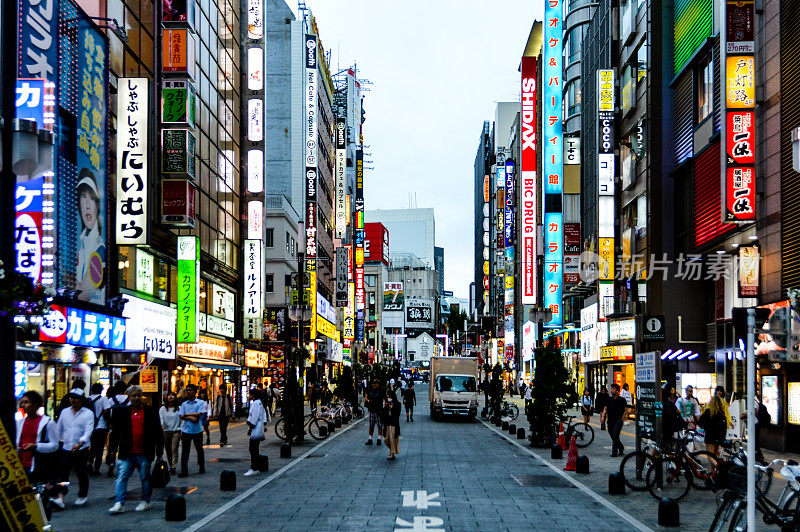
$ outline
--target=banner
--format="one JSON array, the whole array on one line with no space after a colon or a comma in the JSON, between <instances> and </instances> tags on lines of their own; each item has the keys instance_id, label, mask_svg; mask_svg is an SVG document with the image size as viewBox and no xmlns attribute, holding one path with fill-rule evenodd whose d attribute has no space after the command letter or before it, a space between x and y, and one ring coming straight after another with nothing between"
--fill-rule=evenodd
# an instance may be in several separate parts
<instances>
[{"instance_id":1,"label":"banner","mask_svg":"<svg viewBox=\"0 0 800 532\"><path fill-rule=\"evenodd\" d=\"M520 113L522 144L520 154L520 168L521 204L519 208L520 218L520 244L522 271L521 301L523 305L537 305L537 210L538 202L537 179L537 156L536 121L538 92L537 91L537 57L523 57L521 65L522 76L521 81L521 115Z\"/></svg>"},{"instance_id":2,"label":"banner","mask_svg":"<svg viewBox=\"0 0 800 532\"><path fill-rule=\"evenodd\" d=\"M383 311L404 311L404 305L403 282L385 282L383 290Z\"/></svg>"},{"instance_id":3,"label":"banner","mask_svg":"<svg viewBox=\"0 0 800 532\"><path fill-rule=\"evenodd\" d=\"M194 343L198 342L199 322L199 300L200 292L199 287L200 271L199 248L199 239L194 236L178 236L178 248L177 303L177 342Z\"/></svg>"},{"instance_id":4,"label":"banner","mask_svg":"<svg viewBox=\"0 0 800 532\"><path fill-rule=\"evenodd\" d=\"M346 145L347 137L346 122L344 117L337 117L335 128L335 220L335 235L337 239L342 239L346 238L346 228L350 213L348 212L346 200L347 194L346 157Z\"/></svg>"},{"instance_id":5,"label":"banner","mask_svg":"<svg viewBox=\"0 0 800 532\"><path fill-rule=\"evenodd\" d=\"M149 126L149 80L145 78L119 78L118 83L118 103L117 107L118 127L117 134L116 241L117 245L141 245L147 243L148 232L149 154L148 148Z\"/></svg>"}]
</instances>

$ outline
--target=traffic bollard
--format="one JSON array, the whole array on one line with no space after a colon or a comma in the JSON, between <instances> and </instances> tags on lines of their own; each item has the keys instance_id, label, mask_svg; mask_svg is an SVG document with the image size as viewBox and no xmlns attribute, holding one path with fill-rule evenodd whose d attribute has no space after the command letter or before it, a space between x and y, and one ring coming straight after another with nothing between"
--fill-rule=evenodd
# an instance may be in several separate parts
<instances>
[{"instance_id":1,"label":"traffic bollard","mask_svg":"<svg viewBox=\"0 0 800 532\"><path fill-rule=\"evenodd\" d=\"M516 430L517 428L515 424L509 424L508 429L509 433L512 434L516 434Z\"/></svg>"},{"instance_id":2,"label":"traffic bollard","mask_svg":"<svg viewBox=\"0 0 800 532\"><path fill-rule=\"evenodd\" d=\"M581 474L589 474L589 460L588 456L584 455L578 455L576 462L576 473Z\"/></svg>"},{"instance_id":3,"label":"traffic bollard","mask_svg":"<svg viewBox=\"0 0 800 532\"><path fill-rule=\"evenodd\" d=\"M265 455L261 454L263 455L259 455L258 464L258 471L261 472L265 472L269 471L269 457Z\"/></svg>"},{"instance_id":4,"label":"traffic bollard","mask_svg":"<svg viewBox=\"0 0 800 532\"><path fill-rule=\"evenodd\" d=\"M659 501L658 512L658 525L665 527L680 527L679 510L679 506L676 500L664 497Z\"/></svg>"},{"instance_id":5,"label":"traffic bollard","mask_svg":"<svg viewBox=\"0 0 800 532\"><path fill-rule=\"evenodd\" d=\"M517 439L525 439L525 429L521 427L520 426L517 430Z\"/></svg>"},{"instance_id":6,"label":"traffic bollard","mask_svg":"<svg viewBox=\"0 0 800 532\"><path fill-rule=\"evenodd\" d=\"M488 414L487 408L484 407L481 411L481 418L487 418Z\"/></svg>"},{"instance_id":7,"label":"traffic bollard","mask_svg":"<svg viewBox=\"0 0 800 532\"><path fill-rule=\"evenodd\" d=\"M563 450L559 444L555 444L551 449L551 459L558 460L563 459Z\"/></svg>"},{"instance_id":8,"label":"traffic bollard","mask_svg":"<svg viewBox=\"0 0 800 532\"><path fill-rule=\"evenodd\" d=\"M186 521L186 502L185 497L179 494L171 494L166 498L165 511L165 521Z\"/></svg>"},{"instance_id":9,"label":"traffic bollard","mask_svg":"<svg viewBox=\"0 0 800 532\"><path fill-rule=\"evenodd\" d=\"M623 475L618 471L617 472L613 472L609 475L608 486L608 491L610 495L625 495L626 493L625 483Z\"/></svg>"},{"instance_id":10,"label":"traffic bollard","mask_svg":"<svg viewBox=\"0 0 800 532\"><path fill-rule=\"evenodd\" d=\"M226 469L221 472L220 477L220 491L236 491L236 473L232 470Z\"/></svg>"},{"instance_id":11,"label":"traffic bollard","mask_svg":"<svg viewBox=\"0 0 800 532\"><path fill-rule=\"evenodd\" d=\"M282 444L280 450L280 457L283 458L291 458L292 453L291 450L291 444L287 442Z\"/></svg>"},{"instance_id":12,"label":"traffic bollard","mask_svg":"<svg viewBox=\"0 0 800 532\"><path fill-rule=\"evenodd\" d=\"M507 431L509 426L509 425L508 421L504 420L503 420L501 425L501 429L504 431Z\"/></svg>"},{"instance_id":13,"label":"traffic bollard","mask_svg":"<svg viewBox=\"0 0 800 532\"><path fill-rule=\"evenodd\" d=\"M330 421L326 421L327 426L328 430L328 433L331 434L335 432L336 426L334 422Z\"/></svg>"},{"instance_id":14,"label":"traffic bollard","mask_svg":"<svg viewBox=\"0 0 800 532\"><path fill-rule=\"evenodd\" d=\"M337 429L342 427L342 422L341 417L337 416L336 416L334 420L335 427L337 428Z\"/></svg>"},{"instance_id":15,"label":"traffic bollard","mask_svg":"<svg viewBox=\"0 0 800 532\"><path fill-rule=\"evenodd\" d=\"M318 429L320 433L320 437L324 438L328 436L329 432L328 429L327 424L323 424L323 425L318 428Z\"/></svg>"}]
</instances>

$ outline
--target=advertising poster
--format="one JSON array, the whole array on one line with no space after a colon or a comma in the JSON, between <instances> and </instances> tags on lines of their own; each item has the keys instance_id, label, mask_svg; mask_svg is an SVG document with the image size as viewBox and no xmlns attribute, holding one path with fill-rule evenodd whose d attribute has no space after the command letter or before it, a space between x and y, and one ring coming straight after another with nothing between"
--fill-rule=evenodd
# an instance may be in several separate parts
<instances>
[{"instance_id":1,"label":"advertising poster","mask_svg":"<svg viewBox=\"0 0 800 532\"><path fill-rule=\"evenodd\" d=\"M199 322L199 282L200 272L199 247L199 238L192 236L180 236L178 240L178 265L177 288L177 342L194 343L198 342Z\"/></svg>"},{"instance_id":2,"label":"advertising poster","mask_svg":"<svg viewBox=\"0 0 800 532\"><path fill-rule=\"evenodd\" d=\"M402 311L404 308L403 282L384 282L383 301L383 311Z\"/></svg>"},{"instance_id":3,"label":"advertising poster","mask_svg":"<svg viewBox=\"0 0 800 532\"><path fill-rule=\"evenodd\" d=\"M185 23L189 23L193 24L194 20L194 10L195 4L194 0L162 0L162 22L167 23L174 23L178 22Z\"/></svg>"},{"instance_id":4,"label":"advertising poster","mask_svg":"<svg viewBox=\"0 0 800 532\"><path fill-rule=\"evenodd\" d=\"M139 385L141 386L144 393L157 393L159 389L158 382L158 368L144 368L139 373Z\"/></svg>"}]
</instances>

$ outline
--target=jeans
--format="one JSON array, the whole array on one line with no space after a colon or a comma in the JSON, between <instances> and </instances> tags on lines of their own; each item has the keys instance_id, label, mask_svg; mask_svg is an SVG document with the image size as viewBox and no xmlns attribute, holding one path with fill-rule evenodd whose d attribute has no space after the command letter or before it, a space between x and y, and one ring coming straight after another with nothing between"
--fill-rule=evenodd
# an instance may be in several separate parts
<instances>
[{"instance_id":1,"label":"jeans","mask_svg":"<svg viewBox=\"0 0 800 532\"><path fill-rule=\"evenodd\" d=\"M250 469L257 471L259 470L259 458L260 454L259 449L261 440L251 439L249 441L249 449L251 461Z\"/></svg>"},{"instance_id":2,"label":"jeans","mask_svg":"<svg viewBox=\"0 0 800 532\"><path fill-rule=\"evenodd\" d=\"M186 433L181 433L181 474L185 474L188 470L189 452L193 443L197 454L197 462L201 471L204 471L203 432L194 434Z\"/></svg>"},{"instance_id":3,"label":"jeans","mask_svg":"<svg viewBox=\"0 0 800 532\"><path fill-rule=\"evenodd\" d=\"M62 449L61 474L61 479L63 483L69 481L70 474L74 470L78 477L79 486L78 497L81 498L88 496L89 482L87 464L90 448L86 448L75 451L71 451L66 449ZM66 487L62 491L66 493Z\"/></svg>"},{"instance_id":4,"label":"jeans","mask_svg":"<svg viewBox=\"0 0 800 532\"><path fill-rule=\"evenodd\" d=\"M150 482L150 463L146 456L137 454L133 454L124 459L117 460L117 474L115 484L115 502L125 503L128 481L135 469L139 470L142 488L142 500L146 502L150 502L151 493Z\"/></svg>"},{"instance_id":5,"label":"jeans","mask_svg":"<svg viewBox=\"0 0 800 532\"><path fill-rule=\"evenodd\" d=\"M179 456L179 444L181 436L181 431L164 431L164 441L168 463L171 469L176 469Z\"/></svg>"},{"instance_id":6,"label":"jeans","mask_svg":"<svg viewBox=\"0 0 800 532\"><path fill-rule=\"evenodd\" d=\"M620 433L623 426L623 422L622 418L617 420L608 420L608 428L609 434L612 440L612 454L621 454L624 449L622 444L620 440Z\"/></svg>"},{"instance_id":7,"label":"jeans","mask_svg":"<svg viewBox=\"0 0 800 532\"><path fill-rule=\"evenodd\" d=\"M90 445L91 443L89 458L89 466L95 473L99 473L102 464L103 452L105 448L108 432L108 428L103 428L99 429L95 429L91 436Z\"/></svg>"},{"instance_id":8,"label":"jeans","mask_svg":"<svg viewBox=\"0 0 800 532\"><path fill-rule=\"evenodd\" d=\"M220 444L226 444L228 440L227 435L227 430L230 417L228 416L218 416L218 422L220 433Z\"/></svg>"}]
</instances>

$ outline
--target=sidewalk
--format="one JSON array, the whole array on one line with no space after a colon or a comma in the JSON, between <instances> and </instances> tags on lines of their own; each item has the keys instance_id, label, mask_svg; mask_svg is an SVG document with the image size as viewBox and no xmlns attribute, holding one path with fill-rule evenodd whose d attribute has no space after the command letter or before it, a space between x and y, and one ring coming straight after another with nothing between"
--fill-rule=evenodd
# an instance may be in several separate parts
<instances>
[{"instance_id":1,"label":"sidewalk","mask_svg":"<svg viewBox=\"0 0 800 532\"><path fill-rule=\"evenodd\" d=\"M615 506L640 520L646 525L656 530L661 529L658 525L658 502L648 491L638 492L626 488L626 496L612 496L608 494L608 478L611 473L618 471L621 459L611 457L611 440L608 432L600 430L599 417L595 414L590 423L595 431L595 438L592 444L587 447L578 449L578 454L588 456L590 465L590 475L585 475L572 472L566 473ZM680 530L707 531L717 509L717 493L693 489L680 502ZM568 451L564 451L562 460L550 460L550 449L535 448L530 446L528 441L519 441L544 461L564 470ZM635 421L626 421L620 437L626 453L635 450ZM776 474L770 494L775 500L785 482ZM528 431L528 424L522 409L515 423ZM768 527L759 519L759 530L779 530L775 527ZM570 410L567 415L576 415L575 421L583 421L577 410ZM515 403L520 402L515 398L511 398ZM764 453L769 458L773 453ZM488 428L495 429L491 424Z\"/></svg>"},{"instance_id":2,"label":"sidewalk","mask_svg":"<svg viewBox=\"0 0 800 532\"><path fill-rule=\"evenodd\" d=\"M233 420L228 427L228 445L220 448L217 424L211 421L211 446L204 446L207 472L203 475L197 474L197 462L194 447L190 453L188 478L180 478L173 474L166 488L153 490L150 509L144 512L135 512L134 508L141 499L141 485L137 472L128 481L128 496L123 514L109 516L108 509L113 505L114 491L114 479L105 476L107 467L103 466L100 477L90 477L88 503L81 508L73 506L77 491L77 479L73 473L69 492L66 499L67 505L66 510L53 512L52 522L54 529L60 531L85 531L99 529L121 531L164 530L182 530L258 482L287 464L319 443L307 435L303 445L292 445L292 459L280 458L280 445L284 442L275 436L274 427L277 417L273 417L265 434L266 440L261 443L260 452L269 457L270 472L244 478L243 473L249 469L250 461L248 447L247 425L241 420ZM165 501L173 492L186 496L186 522L165 522ZM220 472L230 468L236 472L237 491L233 492L219 491Z\"/></svg>"}]
</instances>

